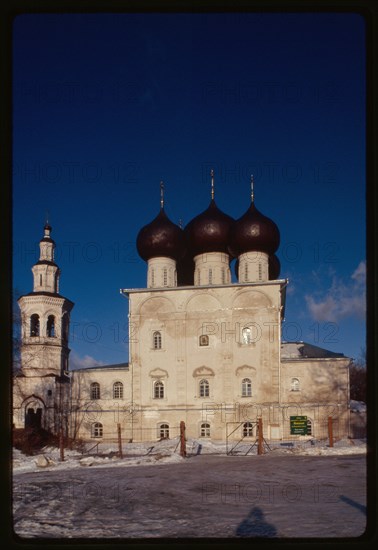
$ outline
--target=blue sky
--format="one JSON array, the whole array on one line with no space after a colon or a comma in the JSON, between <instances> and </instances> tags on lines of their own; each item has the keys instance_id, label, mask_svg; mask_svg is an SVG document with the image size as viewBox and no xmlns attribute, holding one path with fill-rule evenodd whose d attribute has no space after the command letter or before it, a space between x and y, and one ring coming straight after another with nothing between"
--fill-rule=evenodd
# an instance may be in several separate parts
<instances>
[{"instance_id":1,"label":"blue sky","mask_svg":"<svg viewBox=\"0 0 378 550\"><path fill-rule=\"evenodd\" d=\"M31 266L38 258L38 246L47 212L57 246L57 262L61 268L61 293L76 303L71 320L72 367L127 362L127 302L119 293L119 289L146 286L146 264L138 257L135 242L139 229L155 217L159 209L159 182L165 181L165 209L171 220L185 224L207 207L210 199L210 168L215 170L215 201L224 212L238 219L248 208L250 174L254 174L256 207L280 226L281 244L278 253L282 267L280 277L289 279L283 339L301 340L357 358L365 344L365 24L358 14L307 13L209 14L39 14L21 15L15 18L13 32L13 285L21 294L32 290Z\"/></svg>"}]
</instances>

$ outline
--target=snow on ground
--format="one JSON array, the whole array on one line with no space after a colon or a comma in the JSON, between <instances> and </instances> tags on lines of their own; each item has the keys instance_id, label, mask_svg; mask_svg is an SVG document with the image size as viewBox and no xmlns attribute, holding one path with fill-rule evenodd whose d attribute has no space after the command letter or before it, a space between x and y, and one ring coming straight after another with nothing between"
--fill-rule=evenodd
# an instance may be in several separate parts
<instances>
[{"instance_id":1,"label":"snow on ground","mask_svg":"<svg viewBox=\"0 0 378 550\"><path fill-rule=\"evenodd\" d=\"M188 458L180 458L178 439L146 444L124 444L124 459L116 458L116 445L102 445L102 455L84 457L84 462L92 465L80 466L83 456L77 452L66 451L66 460L59 463L59 451L52 448L44 449L42 454L57 464L44 467L35 466L36 457L26 457L17 451L14 457L13 519L15 533L26 541L34 538L73 539L107 539L208 538L262 537L277 538L321 538L356 537L362 535L366 526L366 446L363 441L339 440L332 449L322 442L300 441L293 447L276 443L271 452L257 457L255 447L250 455L225 455L226 443L188 440Z\"/></svg>"},{"instance_id":2,"label":"snow on ground","mask_svg":"<svg viewBox=\"0 0 378 550\"><path fill-rule=\"evenodd\" d=\"M64 450L64 461L60 461L60 454L59 449L52 447L45 447L38 455L28 456L15 448L13 454L13 472L18 473L57 469L61 470L88 467L123 467L177 463L184 460L179 453L179 438L155 442L131 443L123 445L123 458L118 457L118 444L99 443L98 453L84 454L76 450ZM269 444L270 450L265 446L265 453L270 452L276 455L282 454L309 455L349 455L366 453L366 442L362 440L356 440L346 439L335 442L332 448L324 442L319 442L305 437L302 441ZM204 439L199 441L190 438L187 442L187 457L202 455L226 455L233 445ZM257 444L251 449L251 444L244 443L237 446L233 454L239 456L257 454ZM42 466L37 464L42 462Z\"/></svg>"}]
</instances>

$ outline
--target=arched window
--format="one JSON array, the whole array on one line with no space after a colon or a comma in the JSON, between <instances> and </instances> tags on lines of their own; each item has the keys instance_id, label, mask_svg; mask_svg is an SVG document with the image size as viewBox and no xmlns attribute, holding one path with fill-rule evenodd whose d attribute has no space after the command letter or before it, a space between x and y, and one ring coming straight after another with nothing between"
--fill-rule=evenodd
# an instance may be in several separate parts
<instances>
[{"instance_id":1,"label":"arched window","mask_svg":"<svg viewBox=\"0 0 378 550\"><path fill-rule=\"evenodd\" d=\"M221 276L222 284L225 284L226 280L225 273L225 269L226 268L222 267L221 272Z\"/></svg>"},{"instance_id":2,"label":"arched window","mask_svg":"<svg viewBox=\"0 0 378 550\"><path fill-rule=\"evenodd\" d=\"M249 327L244 327L242 330L242 338L243 344L251 344L252 342L252 329Z\"/></svg>"},{"instance_id":3,"label":"arched window","mask_svg":"<svg viewBox=\"0 0 378 550\"><path fill-rule=\"evenodd\" d=\"M158 430L158 437L161 439L168 439L169 437L169 425L165 423L161 424L160 423Z\"/></svg>"},{"instance_id":4,"label":"arched window","mask_svg":"<svg viewBox=\"0 0 378 550\"><path fill-rule=\"evenodd\" d=\"M123 383L118 381L113 384L113 398L116 399L123 399Z\"/></svg>"},{"instance_id":5,"label":"arched window","mask_svg":"<svg viewBox=\"0 0 378 550\"><path fill-rule=\"evenodd\" d=\"M300 389L299 379L297 378L292 378L291 381L291 391L299 391Z\"/></svg>"},{"instance_id":6,"label":"arched window","mask_svg":"<svg viewBox=\"0 0 378 550\"><path fill-rule=\"evenodd\" d=\"M155 275L154 268L151 268L151 286L154 287L155 283Z\"/></svg>"},{"instance_id":7,"label":"arched window","mask_svg":"<svg viewBox=\"0 0 378 550\"><path fill-rule=\"evenodd\" d=\"M40 286L42 286L42 274L40 274Z\"/></svg>"},{"instance_id":8,"label":"arched window","mask_svg":"<svg viewBox=\"0 0 378 550\"><path fill-rule=\"evenodd\" d=\"M50 337L54 337L56 336L55 331L55 317L52 315L50 315L47 320L47 336Z\"/></svg>"},{"instance_id":9,"label":"arched window","mask_svg":"<svg viewBox=\"0 0 378 550\"><path fill-rule=\"evenodd\" d=\"M156 381L154 384L154 398L157 399L163 399L164 397L164 383L161 381Z\"/></svg>"},{"instance_id":10,"label":"arched window","mask_svg":"<svg viewBox=\"0 0 378 550\"><path fill-rule=\"evenodd\" d=\"M263 264L259 263L258 268L258 272L259 280L262 280L262 265Z\"/></svg>"},{"instance_id":11,"label":"arched window","mask_svg":"<svg viewBox=\"0 0 378 550\"><path fill-rule=\"evenodd\" d=\"M68 339L69 322L69 318L67 313L65 313L62 318L62 336L65 342L66 341L67 343Z\"/></svg>"},{"instance_id":12,"label":"arched window","mask_svg":"<svg viewBox=\"0 0 378 550\"><path fill-rule=\"evenodd\" d=\"M243 437L252 437L253 435L253 424L250 422L245 422L243 425Z\"/></svg>"},{"instance_id":13,"label":"arched window","mask_svg":"<svg viewBox=\"0 0 378 550\"><path fill-rule=\"evenodd\" d=\"M209 284L212 284L213 280L213 275L212 268L209 268L209 273L208 271L209 279Z\"/></svg>"},{"instance_id":14,"label":"arched window","mask_svg":"<svg viewBox=\"0 0 378 550\"><path fill-rule=\"evenodd\" d=\"M208 423L202 423L200 427L200 437L210 437L210 424Z\"/></svg>"},{"instance_id":15,"label":"arched window","mask_svg":"<svg viewBox=\"0 0 378 550\"><path fill-rule=\"evenodd\" d=\"M168 285L168 281L167 268L163 268L163 286L167 286Z\"/></svg>"},{"instance_id":16,"label":"arched window","mask_svg":"<svg viewBox=\"0 0 378 550\"><path fill-rule=\"evenodd\" d=\"M199 386L200 393L200 397L209 397L209 381L204 379L200 381Z\"/></svg>"},{"instance_id":17,"label":"arched window","mask_svg":"<svg viewBox=\"0 0 378 550\"><path fill-rule=\"evenodd\" d=\"M33 314L30 319L30 336L33 337L38 337L40 334L40 322L39 315L37 314Z\"/></svg>"},{"instance_id":18,"label":"arched window","mask_svg":"<svg viewBox=\"0 0 378 550\"><path fill-rule=\"evenodd\" d=\"M309 419L307 419L307 435L312 435L312 421Z\"/></svg>"},{"instance_id":19,"label":"arched window","mask_svg":"<svg viewBox=\"0 0 378 550\"><path fill-rule=\"evenodd\" d=\"M160 331L155 331L153 334L153 349L161 349L162 347L162 336Z\"/></svg>"},{"instance_id":20,"label":"arched window","mask_svg":"<svg viewBox=\"0 0 378 550\"><path fill-rule=\"evenodd\" d=\"M248 397L252 396L252 387L251 380L248 378L244 378L242 381L242 397Z\"/></svg>"},{"instance_id":21,"label":"arched window","mask_svg":"<svg viewBox=\"0 0 378 550\"><path fill-rule=\"evenodd\" d=\"M209 336L207 335L200 335L199 338L199 345L202 346L208 346L209 344Z\"/></svg>"},{"instance_id":22,"label":"arched window","mask_svg":"<svg viewBox=\"0 0 378 550\"><path fill-rule=\"evenodd\" d=\"M96 382L92 382L90 386L90 391L91 399L95 400L96 399L100 399L100 384Z\"/></svg>"},{"instance_id":23,"label":"arched window","mask_svg":"<svg viewBox=\"0 0 378 550\"><path fill-rule=\"evenodd\" d=\"M97 438L99 438L103 436L103 426L101 423L97 422L91 425L91 436Z\"/></svg>"}]
</instances>

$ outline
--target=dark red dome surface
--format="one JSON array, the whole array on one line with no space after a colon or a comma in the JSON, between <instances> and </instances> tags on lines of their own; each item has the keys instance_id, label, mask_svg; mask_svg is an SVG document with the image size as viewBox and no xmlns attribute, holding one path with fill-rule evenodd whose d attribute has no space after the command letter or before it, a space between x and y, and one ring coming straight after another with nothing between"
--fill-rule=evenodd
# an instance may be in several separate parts
<instances>
[{"instance_id":1,"label":"dark red dome surface","mask_svg":"<svg viewBox=\"0 0 378 550\"><path fill-rule=\"evenodd\" d=\"M221 211L216 205L214 199L212 199L208 208L189 222L185 228L185 233L190 251L193 256L204 253L211 252L220 252L229 253L227 247L230 229L234 221L231 217Z\"/></svg>"},{"instance_id":2,"label":"dark red dome surface","mask_svg":"<svg viewBox=\"0 0 378 550\"><path fill-rule=\"evenodd\" d=\"M229 243L229 250L230 254L236 257L245 252L257 251L264 252L270 255L276 251L280 242L280 234L277 226L272 220L260 213L252 202L249 208L243 216L234 222L230 230Z\"/></svg>"},{"instance_id":3,"label":"dark red dome surface","mask_svg":"<svg viewBox=\"0 0 378 550\"><path fill-rule=\"evenodd\" d=\"M162 207L160 211L155 219L140 230L137 237L137 249L140 256L146 261L154 257L169 257L177 261L184 256L186 248L184 232L177 225L170 221Z\"/></svg>"}]
</instances>

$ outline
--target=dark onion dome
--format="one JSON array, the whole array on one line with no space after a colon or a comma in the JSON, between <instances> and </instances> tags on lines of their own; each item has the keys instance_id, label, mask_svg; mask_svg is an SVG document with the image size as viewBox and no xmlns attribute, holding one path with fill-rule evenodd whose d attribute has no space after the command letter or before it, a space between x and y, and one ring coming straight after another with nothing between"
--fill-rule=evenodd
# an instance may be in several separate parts
<instances>
[{"instance_id":1,"label":"dark onion dome","mask_svg":"<svg viewBox=\"0 0 378 550\"><path fill-rule=\"evenodd\" d=\"M269 256L268 263L268 274L269 280L277 280L279 276L281 267L280 261L278 257L274 254ZM237 280L238 280L239 276L239 271L238 273L239 265L239 260L237 259L235 263L234 269Z\"/></svg>"},{"instance_id":2,"label":"dark onion dome","mask_svg":"<svg viewBox=\"0 0 378 550\"><path fill-rule=\"evenodd\" d=\"M214 252L221 252L229 254L227 247L231 225L235 221L231 217L221 211L217 206L213 198L211 201L209 207L203 212L190 221L184 229L189 249L193 256L200 254Z\"/></svg>"},{"instance_id":3,"label":"dark onion dome","mask_svg":"<svg viewBox=\"0 0 378 550\"><path fill-rule=\"evenodd\" d=\"M269 272L269 280L277 280L280 274L281 265L280 262L279 258L274 254L269 256L268 270Z\"/></svg>"},{"instance_id":4,"label":"dark onion dome","mask_svg":"<svg viewBox=\"0 0 378 550\"><path fill-rule=\"evenodd\" d=\"M269 255L273 254L278 248L280 241L280 234L277 225L270 219L259 212L252 201L251 205L242 217L235 221L230 230L229 247L230 254L236 257L243 253L255 251L265 252Z\"/></svg>"},{"instance_id":5,"label":"dark onion dome","mask_svg":"<svg viewBox=\"0 0 378 550\"><path fill-rule=\"evenodd\" d=\"M184 257L178 261L176 266L177 272L177 286L194 286L194 276L195 266L194 261L191 255L186 250Z\"/></svg>"},{"instance_id":6,"label":"dark onion dome","mask_svg":"<svg viewBox=\"0 0 378 550\"><path fill-rule=\"evenodd\" d=\"M177 260L181 259L185 252L185 238L183 230L178 226L169 220L162 207L159 213L153 221L145 226L139 231L136 244L139 255L146 261L154 257L168 257Z\"/></svg>"},{"instance_id":7,"label":"dark onion dome","mask_svg":"<svg viewBox=\"0 0 378 550\"><path fill-rule=\"evenodd\" d=\"M54 240L51 238L50 234L52 230L51 224L50 226L48 222L46 222L44 226L44 235L40 242L50 242L54 244L55 244Z\"/></svg>"}]
</instances>

